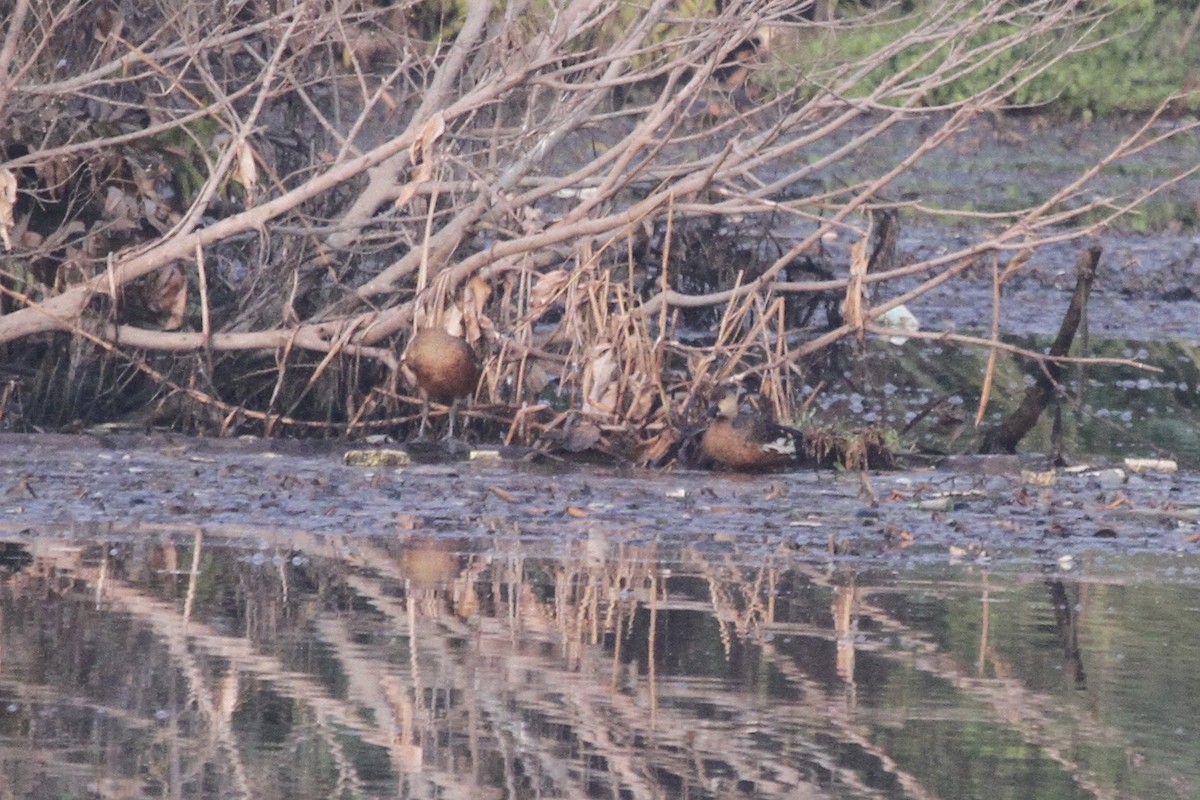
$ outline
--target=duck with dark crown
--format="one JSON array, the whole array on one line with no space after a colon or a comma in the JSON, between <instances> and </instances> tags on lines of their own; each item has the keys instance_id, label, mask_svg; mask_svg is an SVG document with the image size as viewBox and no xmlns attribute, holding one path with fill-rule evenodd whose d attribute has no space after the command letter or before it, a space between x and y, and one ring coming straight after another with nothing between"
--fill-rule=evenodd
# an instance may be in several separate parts
<instances>
[{"instance_id":1,"label":"duck with dark crown","mask_svg":"<svg viewBox=\"0 0 1200 800\"><path fill-rule=\"evenodd\" d=\"M417 331L410 340L401 359L401 365L420 392L422 399L422 414L418 437L423 437L428 424L429 406L431 400L449 407L448 439L453 437L457 408L460 399L474 393L480 376L479 363L474 351L466 341L437 328L425 328Z\"/></svg>"},{"instance_id":2,"label":"duck with dark crown","mask_svg":"<svg viewBox=\"0 0 1200 800\"><path fill-rule=\"evenodd\" d=\"M708 459L726 468L737 470L768 470L799 461L802 457L802 433L798 430L779 425L770 416L754 408L742 408L738 387L727 386L717 389L709 414L712 420L701 439L701 450Z\"/></svg>"}]
</instances>

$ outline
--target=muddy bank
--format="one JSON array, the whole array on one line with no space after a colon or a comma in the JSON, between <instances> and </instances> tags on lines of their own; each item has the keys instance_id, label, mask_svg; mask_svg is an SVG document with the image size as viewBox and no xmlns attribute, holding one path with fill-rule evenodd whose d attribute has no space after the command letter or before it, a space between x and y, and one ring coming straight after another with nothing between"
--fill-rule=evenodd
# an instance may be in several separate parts
<instances>
[{"instance_id":1,"label":"muddy bank","mask_svg":"<svg viewBox=\"0 0 1200 800\"><path fill-rule=\"evenodd\" d=\"M943 146L923 156L913 169L895 179L883 196L902 205L897 252L900 263L916 263L974 243L1003 226L1006 215L1045 203L1138 129L1139 119L1112 118L1087 122L1036 115L997 115L979 119ZM1056 298L1069 296L1074 281L1073 262L1089 243L1099 244L1104 252L1092 298L1091 328L1096 334L1151 342L1169 338L1194 342L1200 339L1200 304L1195 288L1200 279L1199 176L1193 175L1164 188L1135 213L1120 218L1087 241L1052 242L1039 248L1004 284L1001 330L1011 336L1052 334L1059 317ZM979 331L991 328L992 273L986 259L977 268L921 297L912 307L926 328ZM1129 201L1149 186L1183 172L1192 165L1195 134L1187 133L1170 146L1138 152L1099 172L1088 184L1090 199L1109 198L1113 206ZM867 143L856 156L829 169L808 190L829 190L880 172L916 150L935 125L932 120L899 124ZM807 154L814 159L866 127L854 124ZM881 298L897 295L917 285L916 278L887 283ZM1163 119L1152 129L1158 134L1187 127L1189 119ZM772 233L786 239L808 228L784 224ZM849 242L832 244L847 264Z\"/></svg>"},{"instance_id":2,"label":"muddy bank","mask_svg":"<svg viewBox=\"0 0 1200 800\"><path fill-rule=\"evenodd\" d=\"M106 439L5 435L1 442L0 488L4 493L3 534L19 539L24 531L57 529L123 538L195 526L266 541L284 533L362 535L396 532L488 542L500 537L523 543L548 556L600 534L681 547L732 547L745 559L782 551L819 563L845 559L901 564L984 557L1026 566L1058 563L1091 552L1191 552L1200 546L1190 541L1200 522L1200 478L1193 474L1135 474L1119 466L1053 472L1035 462L1015 459L959 459L940 468L872 474L865 485L858 475L808 472L757 476L688 471L660 472L575 466L560 461L541 465L467 462L369 470L341 465L339 445L121 436Z\"/></svg>"}]
</instances>

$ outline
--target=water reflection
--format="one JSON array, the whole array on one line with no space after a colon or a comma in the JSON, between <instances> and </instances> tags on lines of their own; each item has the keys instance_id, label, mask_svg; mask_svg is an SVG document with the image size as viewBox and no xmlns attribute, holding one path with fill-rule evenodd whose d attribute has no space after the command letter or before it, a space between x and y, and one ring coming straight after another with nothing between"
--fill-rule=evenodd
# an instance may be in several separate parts
<instances>
[{"instance_id":1,"label":"water reflection","mask_svg":"<svg viewBox=\"0 0 1200 800\"><path fill-rule=\"evenodd\" d=\"M1198 654L1198 587L1172 581L1164 557L1083 565L1075 579L928 566L897 572L804 561L790 551L744 558L734 548L673 546L611 533L559 544L555 557L536 557L511 529L486 540L282 535L247 530L181 532L163 528L149 535L51 530L25 532L0 547L0 798L94 797L309 798L410 797L616 797L1053 798L1194 797L1200 794L1200 760L1192 729L1200 708L1187 683Z\"/></svg>"}]
</instances>

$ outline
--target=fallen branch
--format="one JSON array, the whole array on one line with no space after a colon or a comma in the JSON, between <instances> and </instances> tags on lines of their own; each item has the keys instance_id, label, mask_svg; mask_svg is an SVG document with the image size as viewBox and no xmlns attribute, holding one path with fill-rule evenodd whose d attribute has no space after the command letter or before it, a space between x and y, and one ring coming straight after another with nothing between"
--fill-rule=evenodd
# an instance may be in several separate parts
<instances>
[{"instance_id":1,"label":"fallen branch","mask_svg":"<svg viewBox=\"0 0 1200 800\"><path fill-rule=\"evenodd\" d=\"M1021 439L1034 427L1059 388L1062 370L1060 359L1066 356L1070 349L1084 313L1101 253L1100 246L1094 246L1081 254L1076 265L1077 281L1071 300L1055 340L1050 348L1033 385L1027 389L1022 403L1004 421L985 431L977 451L982 454L1014 453Z\"/></svg>"}]
</instances>

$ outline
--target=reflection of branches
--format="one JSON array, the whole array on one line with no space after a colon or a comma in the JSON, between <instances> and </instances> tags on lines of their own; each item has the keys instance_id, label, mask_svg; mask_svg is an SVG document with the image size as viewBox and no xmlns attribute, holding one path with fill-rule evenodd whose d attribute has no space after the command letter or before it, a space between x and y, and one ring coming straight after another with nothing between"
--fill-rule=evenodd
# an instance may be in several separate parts
<instances>
[{"instance_id":1,"label":"reflection of branches","mask_svg":"<svg viewBox=\"0 0 1200 800\"><path fill-rule=\"evenodd\" d=\"M1087 685L1086 671L1084 666L1083 655L1078 638L1078 620L1075 611L1075 604L1068 595L1066 588L1061 580L1047 580L1046 585L1055 619L1056 627L1063 649L1063 660L1075 687L1083 690Z\"/></svg>"},{"instance_id":2,"label":"reflection of branches","mask_svg":"<svg viewBox=\"0 0 1200 800\"><path fill-rule=\"evenodd\" d=\"M1059 703L1055 698L1029 690L1017 678L1008 678L963 680L963 666L952 656L942 652L933 638L896 619L883 607L861 599L856 613L870 618L872 626L892 635L905 637L903 651L897 651L876 637L855 643L856 649L903 663L939 677L991 708L998 718L1018 732L1025 740L1036 745L1041 753L1063 766L1071 778L1097 798L1116 798L1117 793L1100 784L1064 743L1082 734L1096 743L1118 741L1117 733L1080 716L1078 708ZM827 585L827 577L819 571L801 566L797 569L818 585ZM1069 727L1061 723L1062 718L1071 721Z\"/></svg>"},{"instance_id":3,"label":"reflection of branches","mask_svg":"<svg viewBox=\"0 0 1200 800\"><path fill-rule=\"evenodd\" d=\"M129 615L164 645L170 667L187 682L178 708L196 708L195 730L186 729L206 764L217 762L204 743L219 747L231 787L244 796L255 795L273 767L257 760L239 744L232 719L255 681L288 700L295 718L312 716L342 785L370 792L357 770L364 746L386 752L391 771L403 777L414 796L442 796L482 785L507 785L512 795L526 794L526 787L540 786L546 795L593 796L597 788L651 797L667 785L700 786L751 783L762 797L791 796L820 775L869 798L884 795L880 775L902 787L908 797L931 797L918 770L906 767L871 731L871 720L856 703L829 696L832 675L849 685L855 670L849 660L868 653L943 680L996 716L1098 797L1114 796L1063 750L1062 742L1108 743L1113 733L1078 719L1055 699L1026 689L1016 680L974 681L934 637L890 615L871 595L888 590L867 584L862 577L815 595L803 612L814 620L832 616L832 622L788 623L777 619L780 586L829 588L833 578L825 571L775 553L740 559L736 547L707 552L596 530L591 537L553 545L561 549L560 559L532 558L529 544L502 530L478 547L420 536L304 538L270 529L216 526L181 539L205 565L178 600L158 598L153 585L140 585L129 574L155 575L154 570L130 570L120 556L102 556L99 567L78 550L38 552L46 565L38 575L69 575L79 587L103 583L102 602ZM251 587L272 572L250 565L251 558L220 559L223 538L285 553L303 552L316 582L297 577L253 593L244 589L237 609L226 609L215 587ZM684 616L715 622L721 633L706 633L712 660L669 668L653 658L695 643L696 627L679 633ZM734 649L753 648L770 668L772 688L739 689L735 681L764 679L764 673L730 677L721 668ZM781 643L786 635L801 641L835 641L853 650L839 663L805 665ZM307 654L296 660L270 654L303 634ZM857 620L870 618L871 636L858 636ZM253 618L263 614L277 623L254 627ZM307 614L284 613L303 601ZM221 614L240 621L232 632ZM1074 739L1059 720L1070 717Z\"/></svg>"}]
</instances>

